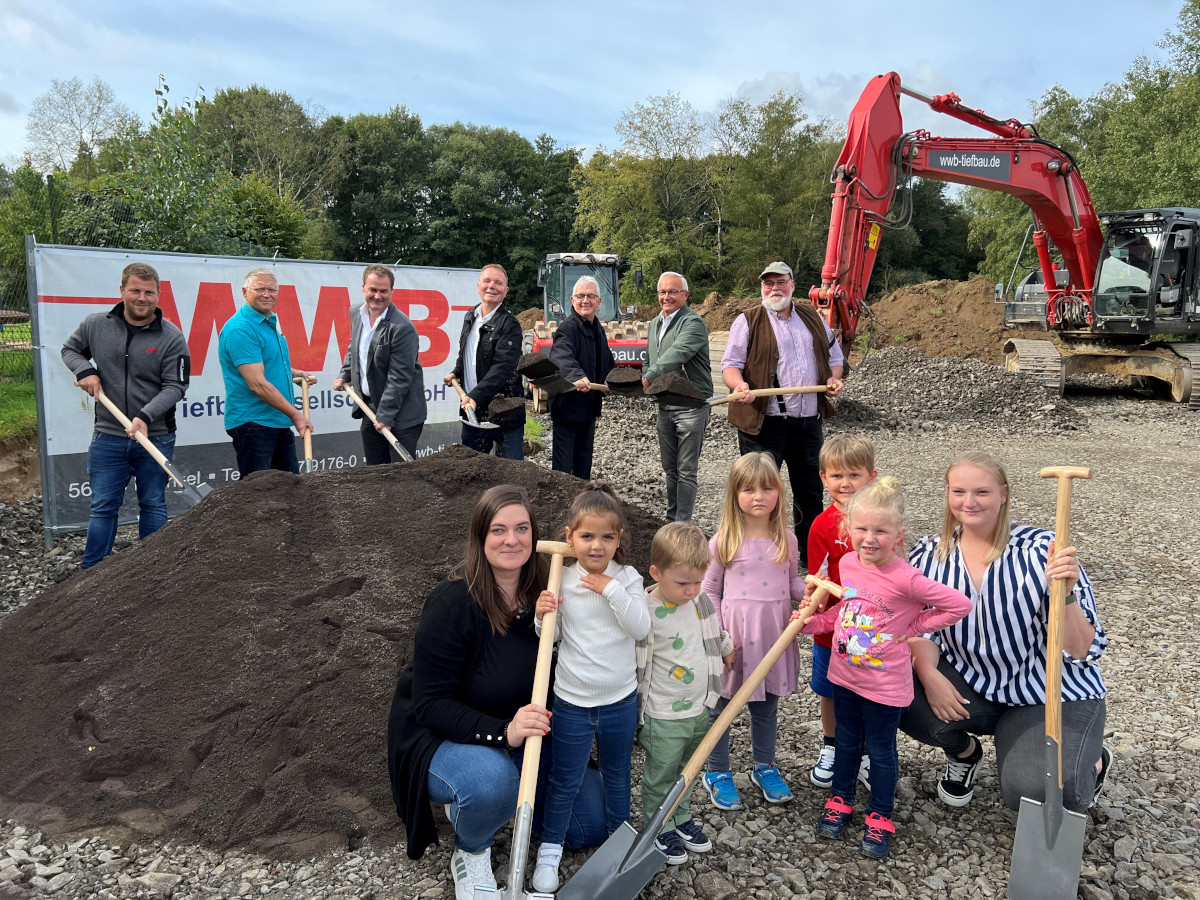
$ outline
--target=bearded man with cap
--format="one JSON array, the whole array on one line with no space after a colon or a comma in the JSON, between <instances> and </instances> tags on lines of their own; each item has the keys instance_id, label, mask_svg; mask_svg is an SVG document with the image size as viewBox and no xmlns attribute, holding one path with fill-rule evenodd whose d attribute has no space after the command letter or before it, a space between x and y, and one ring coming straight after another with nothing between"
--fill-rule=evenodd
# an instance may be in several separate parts
<instances>
[{"instance_id":1,"label":"bearded man with cap","mask_svg":"<svg viewBox=\"0 0 1200 900\"><path fill-rule=\"evenodd\" d=\"M841 392L844 358L840 345L819 313L810 303L793 301L794 283L792 270L784 262L772 262L760 274L762 305L741 315L733 322L722 361L722 379L732 393L762 388L826 385L828 392L759 398L747 397L729 404L729 421L738 429L739 453L770 452L781 469L786 467L792 494L794 525L804 569L809 527L823 508L823 488L819 472L819 454L823 442L822 419L833 413L828 398Z\"/></svg>"}]
</instances>

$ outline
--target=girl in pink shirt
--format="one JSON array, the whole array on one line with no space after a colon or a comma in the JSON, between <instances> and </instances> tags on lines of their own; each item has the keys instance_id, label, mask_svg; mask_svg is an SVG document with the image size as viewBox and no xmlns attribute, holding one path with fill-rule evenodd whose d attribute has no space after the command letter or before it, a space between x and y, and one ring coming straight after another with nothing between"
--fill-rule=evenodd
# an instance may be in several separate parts
<instances>
[{"instance_id":1,"label":"girl in pink shirt","mask_svg":"<svg viewBox=\"0 0 1200 900\"><path fill-rule=\"evenodd\" d=\"M871 760L871 788L860 851L877 860L887 856L894 827L892 818L898 770L896 735L901 714L913 699L911 655L907 643L908 637L939 630L964 618L971 611L968 597L921 574L903 558L904 502L898 481L887 476L857 492L847 504L844 523L854 553L844 556L839 565L844 598L834 606L812 617L802 629L807 633L833 632L833 652L829 668L837 722L835 765L830 797L818 826L819 835L840 840L852 815L860 755L865 751Z\"/></svg>"}]
</instances>

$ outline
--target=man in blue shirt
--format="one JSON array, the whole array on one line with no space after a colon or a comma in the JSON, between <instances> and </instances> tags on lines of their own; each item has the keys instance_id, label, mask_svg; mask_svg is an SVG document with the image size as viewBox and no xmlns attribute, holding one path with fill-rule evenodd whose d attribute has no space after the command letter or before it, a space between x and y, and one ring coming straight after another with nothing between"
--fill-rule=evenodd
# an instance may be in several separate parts
<instances>
[{"instance_id":1,"label":"man in blue shirt","mask_svg":"<svg viewBox=\"0 0 1200 900\"><path fill-rule=\"evenodd\" d=\"M279 296L278 281L269 269L257 268L247 274L242 290L245 303L223 328L219 337L219 355L226 392L225 423L227 432L232 438L241 478L256 471L272 468L300 473L292 425L301 436L313 430L312 422L294 406L293 377L302 377L314 385L317 378L291 367L287 343L274 312Z\"/></svg>"}]
</instances>

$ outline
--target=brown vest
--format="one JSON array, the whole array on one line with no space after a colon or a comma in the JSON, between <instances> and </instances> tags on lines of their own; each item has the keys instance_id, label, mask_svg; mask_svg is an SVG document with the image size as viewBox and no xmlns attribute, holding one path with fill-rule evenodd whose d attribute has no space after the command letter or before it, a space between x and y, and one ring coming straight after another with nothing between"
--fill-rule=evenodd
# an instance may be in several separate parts
<instances>
[{"instance_id":1,"label":"brown vest","mask_svg":"<svg viewBox=\"0 0 1200 900\"><path fill-rule=\"evenodd\" d=\"M775 387L779 358L778 348L766 307L760 305L744 313L749 330L746 361L743 370L743 377L751 389ZM830 361L830 343L825 338L825 323L819 312L810 303L793 301L793 313L799 315L812 336L818 376L816 384L825 384L832 376ZM760 433L769 397L758 397L751 404L731 403L728 409L728 420L739 430L752 435ZM818 407L821 418L827 418L834 413L825 394L818 394Z\"/></svg>"}]
</instances>

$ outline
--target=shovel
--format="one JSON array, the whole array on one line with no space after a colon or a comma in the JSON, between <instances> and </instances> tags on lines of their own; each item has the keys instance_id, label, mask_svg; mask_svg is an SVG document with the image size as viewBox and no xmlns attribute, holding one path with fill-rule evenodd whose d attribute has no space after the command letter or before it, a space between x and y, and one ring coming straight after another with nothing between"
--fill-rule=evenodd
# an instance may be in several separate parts
<instances>
[{"instance_id":1,"label":"shovel","mask_svg":"<svg viewBox=\"0 0 1200 900\"><path fill-rule=\"evenodd\" d=\"M184 499L193 507L214 490L204 481L194 487L186 483L183 478L162 452L144 435L139 432L134 436L138 442L164 470L177 486ZM124 428L129 429L132 423L101 389L96 396Z\"/></svg>"},{"instance_id":2,"label":"shovel","mask_svg":"<svg viewBox=\"0 0 1200 900\"><path fill-rule=\"evenodd\" d=\"M305 459L304 472L308 473L315 469L315 462L313 458L312 443L312 433L310 428L303 435L303 442ZM302 390L302 400L303 414L306 419L310 418L309 384L306 377L298 376L293 378L293 382L300 385Z\"/></svg>"},{"instance_id":3,"label":"shovel","mask_svg":"<svg viewBox=\"0 0 1200 900\"><path fill-rule=\"evenodd\" d=\"M466 402L469 398L457 378L452 376L451 380L451 384L459 395L460 399L461 407L465 413L467 422L471 426L480 429L493 429L499 427L491 423L479 423L474 406L474 405L467 406Z\"/></svg>"},{"instance_id":4,"label":"shovel","mask_svg":"<svg viewBox=\"0 0 1200 900\"><path fill-rule=\"evenodd\" d=\"M639 834L628 822L623 823L558 892L558 900L634 900L666 862L667 856L655 846L655 840L662 826L700 773L711 751L726 730L823 600L832 592L841 593L841 587L809 576L807 580L818 587L799 617L790 623L713 724L657 810Z\"/></svg>"},{"instance_id":5,"label":"shovel","mask_svg":"<svg viewBox=\"0 0 1200 900\"><path fill-rule=\"evenodd\" d=\"M413 462L413 456L396 439L390 428L385 426L381 432L391 445L405 462ZM375 414L365 402L350 385L346 384L344 389L372 423L378 424L378 420Z\"/></svg>"},{"instance_id":6,"label":"shovel","mask_svg":"<svg viewBox=\"0 0 1200 900\"><path fill-rule=\"evenodd\" d=\"M1073 900L1078 894L1086 820L1085 814L1064 809L1062 795L1061 734L1061 682L1063 643L1063 622L1067 584L1064 579L1052 581L1047 632L1044 768L1045 796L1042 803L1022 796L1014 840L1007 895L1010 900ZM1082 467L1050 467L1040 470L1041 477L1058 479L1055 536L1055 548L1070 546L1070 507L1073 478L1092 478L1090 469Z\"/></svg>"},{"instance_id":7,"label":"shovel","mask_svg":"<svg viewBox=\"0 0 1200 900\"><path fill-rule=\"evenodd\" d=\"M516 370L540 390L552 395L577 391L583 386L582 381L574 382L562 376L558 367L541 353L527 353L522 356ZM593 382L589 388L604 393L611 393L610 388L604 384Z\"/></svg>"},{"instance_id":8,"label":"shovel","mask_svg":"<svg viewBox=\"0 0 1200 900\"><path fill-rule=\"evenodd\" d=\"M713 406L724 404L741 399L747 396L757 397L812 393L823 393L827 391L827 385L815 385L813 386L798 386L782 388L772 388L754 389L747 392L738 392L729 394L723 397L714 397L709 399L708 403Z\"/></svg>"},{"instance_id":9,"label":"shovel","mask_svg":"<svg viewBox=\"0 0 1200 900\"><path fill-rule=\"evenodd\" d=\"M650 398L663 405L690 408L701 408L709 404L704 395L683 378L673 373L662 376L652 383L649 389L643 388L641 368L619 366L612 369L606 378L606 384L613 393L632 398Z\"/></svg>"},{"instance_id":10,"label":"shovel","mask_svg":"<svg viewBox=\"0 0 1200 900\"><path fill-rule=\"evenodd\" d=\"M510 855L510 871L507 888L499 891L476 887L475 899L500 898L508 900L553 900L554 895L535 892L524 892L524 877L528 854L543 737L539 734L525 738L516 813L513 826L513 840ZM534 680L532 703L545 707L547 701L557 613L552 611L543 616ZM575 550L565 542L544 541L538 540L536 552L552 554L547 590L558 596L566 556L575 557Z\"/></svg>"}]
</instances>

